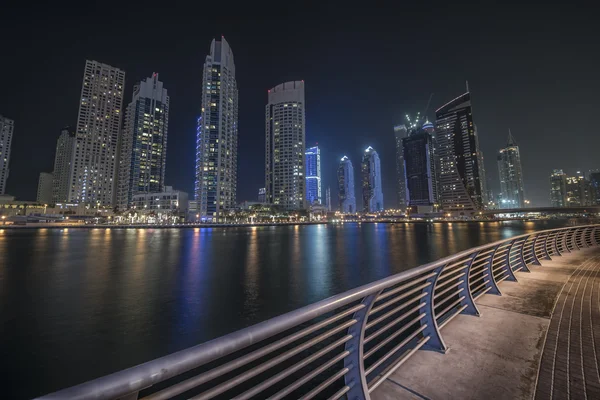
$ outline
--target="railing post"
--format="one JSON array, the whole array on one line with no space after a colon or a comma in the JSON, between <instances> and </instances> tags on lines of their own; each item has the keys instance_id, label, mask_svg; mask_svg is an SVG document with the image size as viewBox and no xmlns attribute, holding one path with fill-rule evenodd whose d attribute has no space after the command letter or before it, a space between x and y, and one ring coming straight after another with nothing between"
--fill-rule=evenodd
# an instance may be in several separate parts
<instances>
[{"instance_id":1,"label":"railing post","mask_svg":"<svg viewBox=\"0 0 600 400\"><path fill-rule=\"evenodd\" d=\"M532 255L533 257L532 264L541 265L541 263L538 258L536 252L536 245L539 238L540 234L536 234L533 244L531 248Z\"/></svg>"},{"instance_id":2,"label":"railing post","mask_svg":"<svg viewBox=\"0 0 600 400\"><path fill-rule=\"evenodd\" d=\"M458 289L463 289L464 298L461 302L461 306L467 306L462 312L464 314L479 316L481 315L474 301L470 287L469 282L471 267L475 259L480 252L475 252L470 258L466 270L466 279L462 279L463 282L458 284Z\"/></svg>"},{"instance_id":3,"label":"railing post","mask_svg":"<svg viewBox=\"0 0 600 400\"><path fill-rule=\"evenodd\" d=\"M545 257L545 259L550 260L552 260L547 248L548 244L549 233L547 233L544 238L543 246Z\"/></svg>"},{"instance_id":4,"label":"railing post","mask_svg":"<svg viewBox=\"0 0 600 400\"><path fill-rule=\"evenodd\" d=\"M507 253L505 257L505 263L508 275L510 276L506 280L518 282L516 281L518 281L514 272L511 265L510 260L511 256L511 252L515 243L516 243L517 239L513 239L515 240L512 240L510 245L508 248Z\"/></svg>"},{"instance_id":5,"label":"railing post","mask_svg":"<svg viewBox=\"0 0 600 400\"><path fill-rule=\"evenodd\" d=\"M423 289L424 296L423 300L426 304L425 308L425 317L421 319L421 325L427 325L423 332L423 336L430 336L428 343L423 347L432 350L436 350L440 352L445 353L447 349L442 337L436 320L435 311L434 296L435 290L439 276L447 265L446 263L434 270L435 274L433 277L428 278L426 282L431 284Z\"/></svg>"},{"instance_id":6,"label":"railing post","mask_svg":"<svg viewBox=\"0 0 600 400\"><path fill-rule=\"evenodd\" d=\"M498 287L493 273L493 256L496 252L499 246L498 244L494 249L494 251L488 261L484 266L484 273L487 273L489 278L486 287L489 287L488 294L492 294L501 295L501 292Z\"/></svg>"},{"instance_id":7,"label":"railing post","mask_svg":"<svg viewBox=\"0 0 600 400\"><path fill-rule=\"evenodd\" d=\"M582 233L582 241L585 247L588 248L592 245L588 244L586 237L588 232L591 230L591 227L585 227L587 228L583 228Z\"/></svg>"},{"instance_id":8,"label":"railing post","mask_svg":"<svg viewBox=\"0 0 600 400\"><path fill-rule=\"evenodd\" d=\"M576 250L580 250L580 247L578 243L577 242L577 234L578 230L576 227L573 232L572 238L571 239L573 243L574 247Z\"/></svg>"},{"instance_id":9,"label":"railing post","mask_svg":"<svg viewBox=\"0 0 600 400\"><path fill-rule=\"evenodd\" d=\"M555 235L554 234L553 244L554 250L557 256L562 256L562 254L558 246L558 239L561 231L557 231Z\"/></svg>"},{"instance_id":10,"label":"railing post","mask_svg":"<svg viewBox=\"0 0 600 400\"><path fill-rule=\"evenodd\" d=\"M595 245L597 246L599 244L596 236L597 228L598 227L594 227L592 231L592 240L594 244Z\"/></svg>"},{"instance_id":11,"label":"railing post","mask_svg":"<svg viewBox=\"0 0 600 400\"><path fill-rule=\"evenodd\" d=\"M572 251L569 249L568 240L567 240L569 229L563 229L563 235L561 240L563 244L563 251L565 251L569 253Z\"/></svg>"},{"instance_id":12,"label":"railing post","mask_svg":"<svg viewBox=\"0 0 600 400\"><path fill-rule=\"evenodd\" d=\"M344 376L345 384L350 388L347 395L348 399L366 400L370 399L364 370L363 353L364 352L363 345L366 324L368 315L381 291L364 298L361 303L366 306L353 314L353 318L358 321L348 328L348 332L352 337L345 345L345 349L351 353L344 358L344 366L349 369L348 373Z\"/></svg>"},{"instance_id":13,"label":"railing post","mask_svg":"<svg viewBox=\"0 0 600 400\"><path fill-rule=\"evenodd\" d=\"M525 261L524 246L526 242L529 238L529 236L520 242L520 245L519 254L522 267L521 271L524 272L531 272L527 265Z\"/></svg>"}]
</instances>

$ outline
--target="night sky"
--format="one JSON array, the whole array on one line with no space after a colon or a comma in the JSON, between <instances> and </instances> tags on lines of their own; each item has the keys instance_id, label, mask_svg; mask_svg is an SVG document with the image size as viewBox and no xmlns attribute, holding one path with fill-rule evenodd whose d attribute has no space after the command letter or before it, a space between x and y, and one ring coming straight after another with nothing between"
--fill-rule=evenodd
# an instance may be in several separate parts
<instances>
[{"instance_id":1,"label":"night sky","mask_svg":"<svg viewBox=\"0 0 600 400\"><path fill-rule=\"evenodd\" d=\"M317 142L322 150L323 190L331 185L332 199L337 204L336 171L339 160L345 154L353 161L357 180L361 154L369 144L377 150L382 161L385 207L396 206L394 125L403 121L403 114L424 111L430 93L434 93L428 115L433 121L435 109L463 92L467 79L472 93L474 119L478 128L488 179L496 195L499 189L496 153L506 143L509 127L521 149L526 197L536 205L549 205L549 175L553 168L563 168L568 174L600 167L598 119L600 84L600 32L593 12L549 4L530 6L519 4L478 9L453 3L441 8L430 3L419 8L363 8L355 12L330 6L312 9L306 5L292 17L288 10L273 8L266 10L251 9L224 18L211 16L228 14L211 3L196 11L141 8L82 9L65 11L32 7L20 10L3 8L0 29L0 55L0 114L16 120L7 192L23 200L35 199L39 172L52 170L56 141L62 126L76 123L83 71L86 57L126 70L125 104L130 101L133 84L157 71L171 99L167 161L166 184L193 193L196 119L200 109L202 66L213 38L224 35L233 49L239 93L239 144L238 201L256 200L258 188L264 186L264 111L268 89L286 80L306 81L307 147Z\"/></svg>"}]
</instances>

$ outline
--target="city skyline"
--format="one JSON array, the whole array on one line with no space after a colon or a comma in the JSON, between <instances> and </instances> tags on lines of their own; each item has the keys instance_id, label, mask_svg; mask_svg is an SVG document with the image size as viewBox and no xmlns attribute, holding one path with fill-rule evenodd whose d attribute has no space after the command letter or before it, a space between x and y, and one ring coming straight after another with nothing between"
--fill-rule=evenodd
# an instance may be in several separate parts
<instances>
[{"instance_id":1,"label":"city skyline","mask_svg":"<svg viewBox=\"0 0 600 400\"><path fill-rule=\"evenodd\" d=\"M547 176L553 168L587 171L594 168L594 125L591 118L597 102L592 95L596 90L594 80L582 81L597 55L585 51L587 42L594 42L587 26L561 13L559 30L552 21L559 18L558 10L544 9L542 20L538 11L527 7L517 16L509 16L515 25L508 35L493 36L501 27L487 24L485 16L471 26L468 36L476 32L487 41L484 47L480 41L459 49L440 65L432 54L421 53L423 69L409 67L403 55L384 51L390 43L422 49L435 44L445 24L437 12L429 17L440 24L413 44L392 30L374 42L364 39L377 29L370 23L351 31L348 24L337 23L329 29L348 33L330 37L331 44L325 46L315 34L302 29L303 39L286 38L286 42L300 50L291 55L273 46L284 39L263 37L266 27L251 32L249 25L234 18L231 22L212 20L193 30L166 18L165 24L174 28L166 31L156 52L150 53L126 45L140 22L127 26L116 25L110 41L99 37L84 37L76 43L71 38L82 26L77 20L69 19L64 33L51 32L36 43L26 36L15 39L15 57L19 62L0 66L5 76L11 76L0 100L0 113L16 122L8 192L22 199L34 199L39 172L52 170L53 157L46 149L55 146L55 133L66 124L75 125L74 105L81 87L80 71L86 58L107 63L127 72L125 101L129 103L132 84L147 76L148 70L159 71L173 98L169 152L166 182L193 194L195 126L202 82L198 79L208 41L223 33L233 46L248 49L248 54L237 54L238 80L243 93L240 108L240 147L248 150L239 156L246 178L238 186L238 201L255 198L256 189L264 181L263 144L258 142L264 129L262 114L264 91L280 82L303 78L308 82L306 97L313 106L307 122L307 142L320 141L323 159L323 186L335 186L337 162L345 153L354 160L368 144L378 149L382 162L385 204L393 204L395 197L395 158L390 128L398 123L406 110L423 109L430 92L434 94L427 116L432 119L432 109L459 91L467 78L476 99L475 111L482 149L489 158L486 165L493 191L499 193L499 182L492 155L504 144L507 126L513 127L523 154L535 154L536 144L547 139L549 144L545 158L534 155L523 160L526 186L534 204L549 204ZM370 84L360 83L352 87L343 83L356 78L365 64L352 56L361 51L387 53L381 73L386 79ZM565 133L580 140L591 135L592 145L580 149L575 157L556 144ZM558 48L565 57L585 58L577 64L546 65L540 75L538 60L556 53ZM48 78L26 75L22 65L33 64L37 53L48 59ZM544 114L569 112L571 122L559 121L548 124ZM35 15L21 22L23 29L37 23L36 29L45 29L45 20ZM60 99L52 108L46 108L39 91L53 94ZM302 59L323 59L323 69L308 69ZM290 20L283 31L296 31L301 25ZM377 106L361 104L363 98L378 97ZM575 99L566 109L559 107L561 98ZM277 65L277 69L253 66L258 56L264 65ZM457 31L450 33L455 41L466 37L466 32ZM529 37L527 51L520 42L522 37ZM521 61L518 65L508 62L517 55ZM177 49L168 44L179 37ZM546 82L560 82L550 90ZM17 43L30 51L20 51ZM32 111L40 118L30 118ZM37 162L28 163L31 155ZM255 44L266 39L263 46Z\"/></svg>"}]
</instances>

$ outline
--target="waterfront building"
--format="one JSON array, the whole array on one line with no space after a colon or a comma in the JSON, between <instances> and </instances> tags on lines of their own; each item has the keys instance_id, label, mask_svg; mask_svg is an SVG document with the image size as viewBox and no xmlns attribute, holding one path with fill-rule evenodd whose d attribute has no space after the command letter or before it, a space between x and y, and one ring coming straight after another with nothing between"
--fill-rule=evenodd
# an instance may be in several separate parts
<instances>
[{"instance_id":1,"label":"waterfront building","mask_svg":"<svg viewBox=\"0 0 600 400\"><path fill-rule=\"evenodd\" d=\"M133 196L142 193L155 193L164 191L169 111L169 97L156 72L150 77L134 85L132 100L127 107L123 131L121 136L117 198L116 204L122 211L131 207Z\"/></svg>"},{"instance_id":2,"label":"waterfront building","mask_svg":"<svg viewBox=\"0 0 600 400\"><path fill-rule=\"evenodd\" d=\"M383 211L383 202L382 185L380 160L377 152L370 146L364 151L361 168L362 176L363 212L376 212Z\"/></svg>"},{"instance_id":3,"label":"waterfront building","mask_svg":"<svg viewBox=\"0 0 600 400\"><path fill-rule=\"evenodd\" d=\"M9 174L9 166L11 151L11 146L14 129L14 121L0 115L0 195L5 194L6 184Z\"/></svg>"},{"instance_id":4,"label":"waterfront building","mask_svg":"<svg viewBox=\"0 0 600 400\"><path fill-rule=\"evenodd\" d=\"M49 204L53 202L53 174L51 173L42 172L39 177L38 184L36 201L41 204Z\"/></svg>"},{"instance_id":5,"label":"waterfront building","mask_svg":"<svg viewBox=\"0 0 600 400\"><path fill-rule=\"evenodd\" d=\"M436 110L436 122L435 126L440 162L440 193L441 207L446 211L459 213L463 215L473 214L478 210L482 210L484 199L483 168L482 155L479 149L477 134L473 119L470 92L466 92Z\"/></svg>"},{"instance_id":6,"label":"waterfront building","mask_svg":"<svg viewBox=\"0 0 600 400\"><path fill-rule=\"evenodd\" d=\"M123 92L125 80L125 72L112 66L95 61L86 60L84 72L76 131L75 145L70 175L69 195L68 199L70 203L81 203L96 206L111 206L115 199L115 181L117 177L116 166L118 154L118 146L122 115Z\"/></svg>"},{"instance_id":7,"label":"waterfront building","mask_svg":"<svg viewBox=\"0 0 600 400\"><path fill-rule=\"evenodd\" d=\"M502 201L499 205L500 209L519 208L525 207L524 188L519 148L509 130L508 141L506 147L500 150L497 159L499 172Z\"/></svg>"},{"instance_id":8,"label":"waterfront building","mask_svg":"<svg viewBox=\"0 0 600 400\"><path fill-rule=\"evenodd\" d=\"M279 206L285 210L306 209L305 193L305 156L304 152L305 144L305 104L304 81L292 81L283 83L273 88L268 91L268 102L265 113L266 125L265 162L265 177L267 202Z\"/></svg>"},{"instance_id":9,"label":"waterfront building","mask_svg":"<svg viewBox=\"0 0 600 400\"><path fill-rule=\"evenodd\" d=\"M331 198L331 189L329 186L326 191L326 201L327 211L330 212L332 211Z\"/></svg>"},{"instance_id":10,"label":"waterfront building","mask_svg":"<svg viewBox=\"0 0 600 400\"><path fill-rule=\"evenodd\" d=\"M591 184L579 170L575 176L566 176L566 201L565 205L573 207L578 206L587 206L595 204L594 192Z\"/></svg>"},{"instance_id":11,"label":"waterfront building","mask_svg":"<svg viewBox=\"0 0 600 400\"><path fill-rule=\"evenodd\" d=\"M589 179L591 187L593 199L594 199L594 204L596 205L600 205L600 171L596 170L590 171L589 178Z\"/></svg>"},{"instance_id":12,"label":"waterfront building","mask_svg":"<svg viewBox=\"0 0 600 400\"><path fill-rule=\"evenodd\" d=\"M406 125L401 124L394 126L394 128L396 151L396 163L397 185L397 200L399 209L403 210L407 207L406 196L406 187L404 154L402 141L407 135L407 129Z\"/></svg>"},{"instance_id":13,"label":"waterfront building","mask_svg":"<svg viewBox=\"0 0 600 400\"><path fill-rule=\"evenodd\" d=\"M186 216L188 212L188 193L186 192L175 190L170 186L165 186L165 190L162 192L150 193L141 193L133 195L132 200L133 209L146 213L151 212Z\"/></svg>"},{"instance_id":14,"label":"waterfront building","mask_svg":"<svg viewBox=\"0 0 600 400\"><path fill-rule=\"evenodd\" d=\"M197 123L195 187L195 198L198 202L200 218L206 221L219 221L220 215L236 205L237 183L238 121L238 89L235 74L235 68L233 52L225 38L221 36L221 40L212 40L209 54L205 60L203 71L202 102L202 111Z\"/></svg>"},{"instance_id":15,"label":"waterfront building","mask_svg":"<svg viewBox=\"0 0 600 400\"><path fill-rule=\"evenodd\" d=\"M405 176L405 183L407 200L407 204L411 209L412 212L425 213L437 211L438 197L437 189L436 168L435 139L430 132L430 123L426 122L428 130L425 129L425 124L421 125L421 123L418 119L408 130L408 136L402 139Z\"/></svg>"},{"instance_id":16,"label":"waterfront building","mask_svg":"<svg viewBox=\"0 0 600 400\"><path fill-rule=\"evenodd\" d=\"M562 169L554 169L550 177L551 190L550 194L550 198L552 207L565 207L567 204L566 177L566 175Z\"/></svg>"},{"instance_id":17,"label":"waterfront building","mask_svg":"<svg viewBox=\"0 0 600 400\"><path fill-rule=\"evenodd\" d=\"M307 149L305 153L306 177L306 199L309 205L316 204L322 204L321 187L321 177L320 154L320 150L318 146L314 146Z\"/></svg>"},{"instance_id":18,"label":"waterfront building","mask_svg":"<svg viewBox=\"0 0 600 400\"><path fill-rule=\"evenodd\" d=\"M54 164L52 188L52 203L64 203L68 201L71 178L70 174L71 174L76 136L75 130L71 126L67 126L62 129L57 141Z\"/></svg>"},{"instance_id":19,"label":"waterfront building","mask_svg":"<svg viewBox=\"0 0 600 400\"><path fill-rule=\"evenodd\" d=\"M266 188L259 188L258 195L258 202L261 203L266 203Z\"/></svg>"},{"instance_id":20,"label":"waterfront building","mask_svg":"<svg viewBox=\"0 0 600 400\"><path fill-rule=\"evenodd\" d=\"M347 156L343 156L340 161L337 173L338 179L338 193L340 212L345 213L357 213L355 194L354 171L351 160Z\"/></svg>"}]
</instances>

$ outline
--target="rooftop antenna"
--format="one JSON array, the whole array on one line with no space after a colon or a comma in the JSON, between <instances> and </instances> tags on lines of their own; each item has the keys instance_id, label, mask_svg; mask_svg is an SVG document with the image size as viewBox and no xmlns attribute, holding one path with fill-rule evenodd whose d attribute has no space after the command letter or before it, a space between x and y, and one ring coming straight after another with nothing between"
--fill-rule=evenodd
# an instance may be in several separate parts
<instances>
[{"instance_id":1,"label":"rooftop antenna","mask_svg":"<svg viewBox=\"0 0 600 400\"><path fill-rule=\"evenodd\" d=\"M469 92L469 87L468 80L466 80L466 92Z\"/></svg>"},{"instance_id":2,"label":"rooftop antenna","mask_svg":"<svg viewBox=\"0 0 600 400\"><path fill-rule=\"evenodd\" d=\"M426 116L427 112L431 102L432 98L434 94L435 93L431 93L428 100L427 104L424 111L424 115ZM427 117L426 118L427 120Z\"/></svg>"}]
</instances>

